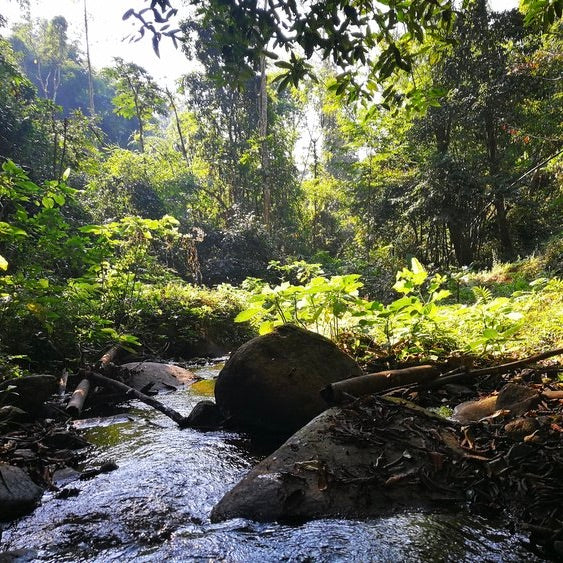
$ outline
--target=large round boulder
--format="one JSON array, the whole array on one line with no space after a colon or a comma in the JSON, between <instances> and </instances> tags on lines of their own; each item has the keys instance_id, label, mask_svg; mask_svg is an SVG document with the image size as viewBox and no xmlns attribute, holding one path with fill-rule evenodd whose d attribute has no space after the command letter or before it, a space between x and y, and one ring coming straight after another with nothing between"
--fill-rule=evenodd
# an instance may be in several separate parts
<instances>
[{"instance_id":1,"label":"large round boulder","mask_svg":"<svg viewBox=\"0 0 563 563\"><path fill-rule=\"evenodd\" d=\"M361 375L362 371L355 361L329 340L318 334L288 324L276 328L273 332L253 339L243 345L234 352L219 375L215 388L216 403L223 416L234 425L246 428L271 431L290 434L300 428L328 407L320 395L320 390L330 383Z\"/></svg>"}]
</instances>

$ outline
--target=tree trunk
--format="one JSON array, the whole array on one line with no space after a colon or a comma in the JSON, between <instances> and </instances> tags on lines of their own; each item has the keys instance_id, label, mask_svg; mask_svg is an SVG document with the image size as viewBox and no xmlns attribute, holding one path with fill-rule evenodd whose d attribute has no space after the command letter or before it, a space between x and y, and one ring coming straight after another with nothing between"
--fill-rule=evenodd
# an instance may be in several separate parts
<instances>
[{"instance_id":1,"label":"tree trunk","mask_svg":"<svg viewBox=\"0 0 563 563\"><path fill-rule=\"evenodd\" d=\"M133 96L136 114L139 126L139 140L141 152L143 153L145 152L144 141L144 129L140 106L139 102L138 93L128 75L127 80Z\"/></svg>"},{"instance_id":2,"label":"tree trunk","mask_svg":"<svg viewBox=\"0 0 563 563\"><path fill-rule=\"evenodd\" d=\"M271 190L269 182L269 158L267 142L268 126L268 120L267 107L268 101L267 88L266 65L265 55L263 53L260 58L260 83L259 106L259 133L261 145L261 161L263 192L263 221L266 229L269 233L271 229Z\"/></svg>"},{"instance_id":3,"label":"tree trunk","mask_svg":"<svg viewBox=\"0 0 563 563\"><path fill-rule=\"evenodd\" d=\"M166 88L165 92L168 98L173 111L176 127L179 137L181 152L186 164L190 165L190 162L186 147L186 146L176 105L172 94L168 88Z\"/></svg>"},{"instance_id":4,"label":"tree trunk","mask_svg":"<svg viewBox=\"0 0 563 563\"><path fill-rule=\"evenodd\" d=\"M495 210L497 235L500 247L500 256L503 261L514 259L514 250L510 234L506 215L507 213L504 195L500 191L500 187L498 184L498 177L500 170L500 166L497 145L497 138L496 133L497 123L490 111L485 113L485 128L487 149L489 164L489 171L491 178L491 183L494 195L493 204Z\"/></svg>"},{"instance_id":5,"label":"tree trunk","mask_svg":"<svg viewBox=\"0 0 563 563\"><path fill-rule=\"evenodd\" d=\"M456 223L449 221L447 224L450 239L454 249L454 253L458 266L469 266L473 261L474 256L473 249L470 237L469 227L465 225Z\"/></svg>"},{"instance_id":6,"label":"tree trunk","mask_svg":"<svg viewBox=\"0 0 563 563\"><path fill-rule=\"evenodd\" d=\"M86 56L88 72L88 85L89 107L90 115L94 117L95 111L94 102L93 85L92 70L90 54L89 36L88 27L88 17L87 13L86 0L84 0L84 25L85 29L86 51Z\"/></svg>"}]
</instances>

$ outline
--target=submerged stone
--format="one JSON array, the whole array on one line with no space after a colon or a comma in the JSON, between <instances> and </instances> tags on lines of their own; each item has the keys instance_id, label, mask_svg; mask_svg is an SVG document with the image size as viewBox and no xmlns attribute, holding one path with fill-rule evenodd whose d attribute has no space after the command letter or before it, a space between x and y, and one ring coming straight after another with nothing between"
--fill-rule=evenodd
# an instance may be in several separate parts
<instances>
[{"instance_id":1,"label":"submerged stone","mask_svg":"<svg viewBox=\"0 0 563 563\"><path fill-rule=\"evenodd\" d=\"M31 512L40 499L43 493L43 489L36 485L27 474L27 473L18 467L8 465L0 464L0 521L5 521L10 520Z\"/></svg>"},{"instance_id":2,"label":"submerged stone","mask_svg":"<svg viewBox=\"0 0 563 563\"><path fill-rule=\"evenodd\" d=\"M223 420L220 411L214 402L208 400L204 400L197 403L188 416L185 424L189 427L205 430L215 429L219 428Z\"/></svg>"}]
</instances>

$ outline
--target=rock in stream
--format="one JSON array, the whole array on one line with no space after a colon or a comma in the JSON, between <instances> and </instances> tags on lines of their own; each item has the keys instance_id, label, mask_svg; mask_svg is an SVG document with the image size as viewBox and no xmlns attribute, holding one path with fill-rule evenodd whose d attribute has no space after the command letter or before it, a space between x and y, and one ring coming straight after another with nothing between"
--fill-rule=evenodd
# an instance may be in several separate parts
<instances>
[{"instance_id":1,"label":"rock in stream","mask_svg":"<svg viewBox=\"0 0 563 563\"><path fill-rule=\"evenodd\" d=\"M219 375L215 389L216 403L223 416L234 425L255 430L264 430L290 434L300 428L328 407L319 393L322 388L331 383L363 374L361 369L352 358L343 352L331 341L318 334L288 324L276 328L273 332L253 339L243 345L234 352Z\"/></svg>"},{"instance_id":2,"label":"rock in stream","mask_svg":"<svg viewBox=\"0 0 563 563\"><path fill-rule=\"evenodd\" d=\"M464 501L465 488L450 485L450 475L455 469L451 460L460 456L455 431L450 423L428 414L422 409L409 409L372 396L356 403L352 407L332 408L324 412L295 434L270 456L260 463L229 492L225 495L212 511L211 520L216 521L239 517L262 521L287 520L291 521L330 517L356 517L379 516L411 509L434 508L440 504Z\"/></svg>"}]
</instances>

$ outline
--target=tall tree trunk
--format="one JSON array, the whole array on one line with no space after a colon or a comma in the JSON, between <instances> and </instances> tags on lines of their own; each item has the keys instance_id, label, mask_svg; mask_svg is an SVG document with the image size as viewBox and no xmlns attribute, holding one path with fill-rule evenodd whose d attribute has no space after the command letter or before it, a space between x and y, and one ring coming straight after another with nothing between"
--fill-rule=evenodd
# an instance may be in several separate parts
<instances>
[{"instance_id":1,"label":"tall tree trunk","mask_svg":"<svg viewBox=\"0 0 563 563\"><path fill-rule=\"evenodd\" d=\"M471 264L474 255L469 226L463 221L460 222L448 221L447 226L451 242L454 249L454 253L458 266L467 266Z\"/></svg>"},{"instance_id":2,"label":"tall tree trunk","mask_svg":"<svg viewBox=\"0 0 563 563\"><path fill-rule=\"evenodd\" d=\"M260 82L259 105L259 133L261 144L261 161L263 192L263 221L266 229L269 233L271 229L271 193L269 171L269 158L267 141L268 127L268 101L267 90L266 67L266 59L263 53L260 58Z\"/></svg>"},{"instance_id":3,"label":"tall tree trunk","mask_svg":"<svg viewBox=\"0 0 563 563\"><path fill-rule=\"evenodd\" d=\"M136 114L138 120L139 128L139 141L140 145L141 153L145 153L144 138L144 127L138 95L137 91L128 75L127 80L133 96Z\"/></svg>"},{"instance_id":4,"label":"tall tree trunk","mask_svg":"<svg viewBox=\"0 0 563 563\"><path fill-rule=\"evenodd\" d=\"M85 30L86 50L86 54L88 73L88 84L89 106L90 115L94 117L95 111L94 102L93 85L92 70L90 54L89 36L88 27L88 21L86 0L84 0L84 24Z\"/></svg>"},{"instance_id":5,"label":"tall tree trunk","mask_svg":"<svg viewBox=\"0 0 563 563\"><path fill-rule=\"evenodd\" d=\"M185 162L189 165L190 163L183 134L176 105L172 94L168 88L166 88L165 92L168 98L174 114L175 121L176 127L179 137L181 151Z\"/></svg>"},{"instance_id":6,"label":"tall tree trunk","mask_svg":"<svg viewBox=\"0 0 563 563\"><path fill-rule=\"evenodd\" d=\"M489 162L489 171L493 192L493 204L495 211L496 228L498 239L500 246L500 256L502 260L510 260L514 258L514 250L508 226L506 204L504 195L500 190L498 183L498 177L500 170L500 165L497 147L496 122L492 114L489 110L485 115L485 128L488 158Z\"/></svg>"}]
</instances>

